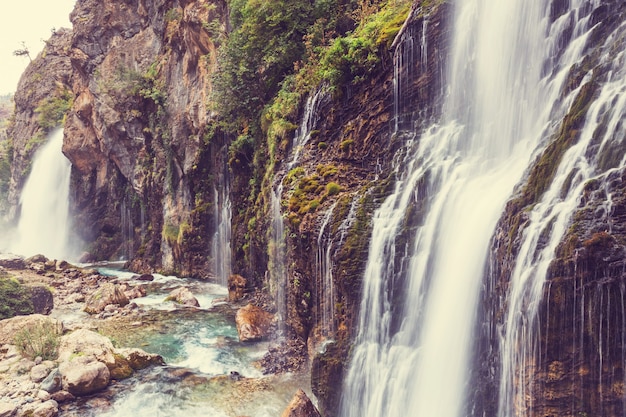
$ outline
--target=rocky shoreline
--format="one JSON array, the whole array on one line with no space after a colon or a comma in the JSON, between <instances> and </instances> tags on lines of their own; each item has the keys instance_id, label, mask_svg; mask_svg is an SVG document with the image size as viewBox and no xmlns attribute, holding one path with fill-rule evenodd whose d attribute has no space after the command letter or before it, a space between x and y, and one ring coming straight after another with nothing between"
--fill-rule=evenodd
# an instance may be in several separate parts
<instances>
[{"instance_id":1,"label":"rocky shoreline","mask_svg":"<svg viewBox=\"0 0 626 417\"><path fill-rule=\"evenodd\" d=\"M34 314L20 315L0 321L0 417L55 417L61 415L73 415L79 403L95 410L107 410L118 383L146 368L164 366L163 357L135 348L115 348L110 338L106 336L116 329L132 330L151 325L145 309L133 302L158 286L150 275L136 276L131 281L103 275L94 269L77 267L66 262L49 260L42 256L25 259L16 256L0 255L0 279L13 279L31 290ZM269 337L273 324L273 315L252 304L240 307L244 301L234 286L230 293L231 303L221 299L217 307L235 316L240 340L259 340ZM270 348L259 364L265 375L302 370L304 363L302 359L284 357L283 352L293 351L294 347L285 342L279 346ZM36 352L29 355L16 346L16 334L27 333L34 340L33 333L39 332L55 340L55 345L43 348L56 351L50 357ZM197 309L198 301L187 287L178 287L167 297L181 309ZM283 415L302 415L299 410L316 410L304 392L298 392ZM207 379L184 369L172 370L175 378L192 381L191 384L206 383ZM234 378L233 379L233 390L258 390L259 384L248 378Z\"/></svg>"}]
</instances>

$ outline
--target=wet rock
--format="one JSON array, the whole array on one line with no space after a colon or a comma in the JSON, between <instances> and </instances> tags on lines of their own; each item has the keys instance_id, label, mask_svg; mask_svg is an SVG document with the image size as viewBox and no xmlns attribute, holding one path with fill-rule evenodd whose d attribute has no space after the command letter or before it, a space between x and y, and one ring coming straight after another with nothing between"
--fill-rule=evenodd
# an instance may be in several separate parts
<instances>
[{"instance_id":1,"label":"wet rock","mask_svg":"<svg viewBox=\"0 0 626 417\"><path fill-rule=\"evenodd\" d=\"M80 263L90 263L95 261L97 259L89 252L84 252L79 256L78 261Z\"/></svg>"},{"instance_id":2,"label":"wet rock","mask_svg":"<svg viewBox=\"0 0 626 417\"><path fill-rule=\"evenodd\" d=\"M287 407L281 415L281 417L321 417L321 415L315 407L305 392L300 389L296 393L294 397Z\"/></svg>"},{"instance_id":3,"label":"wet rock","mask_svg":"<svg viewBox=\"0 0 626 417\"><path fill-rule=\"evenodd\" d=\"M38 254L25 259L27 260L24 260L28 263L40 263L45 264L47 261L48 263L48 258L42 254Z\"/></svg>"},{"instance_id":4,"label":"wet rock","mask_svg":"<svg viewBox=\"0 0 626 417\"><path fill-rule=\"evenodd\" d=\"M149 281L149 282L154 280L154 276L151 274L142 274L133 278L140 281Z\"/></svg>"},{"instance_id":5,"label":"wet rock","mask_svg":"<svg viewBox=\"0 0 626 417\"><path fill-rule=\"evenodd\" d=\"M146 294L146 289L142 286L138 286L125 290L124 293L129 300L132 299L144 297Z\"/></svg>"},{"instance_id":6,"label":"wet rock","mask_svg":"<svg viewBox=\"0 0 626 417\"><path fill-rule=\"evenodd\" d=\"M164 365L164 360L160 355L148 353L140 349L136 348L117 349L116 352L117 354L122 356L128 363L130 367L134 370L139 370L144 369L150 366L157 365Z\"/></svg>"},{"instance_id":7,"label":"wet rock","mask_svg":"<svg viewBox=\"0 0 626 417\"><path fill-rule=\"evenodd\" d=\"M43 286L34 286L29 288L34 309L34 312L38 314L50 314L54 306L53 295L51 291L47 288Z\"/></svg>"},{"instance_id":8,"label":"wet rock","mask_svg":"<svg viewBox=\"0 0 626 417\"><path fill-rule=\"evenodd\" d=\"M248 305L238 310L235 317L237 329L240 341L253 341L260 340L268 336L268 331L274 318L274 315L258 307L251 304Z\"/></svg>"},{"instance_id":9,"label":"wet rock","mask_svg":"<svg viewBox=\"0 0 626 417\"><path fill-rule=\"evenodd\" d=\"M229 275L228 282L228 300L231 302L236 302L241 300L244 298L247 281L243 276L237 274Z\"/></svg>"},{"instance_id":10,"label":"wet rock","mask_svg":"<svg viewBox=\"0 0 626 417\"><path fill-rule=\"evenodd\" d=\"M103 389L110 383L110 372L107 366L103 363L96 360L92 357L86 356L79 356L69 361L61 363L59 370L62 376L63 389L76 396L81 396L93 393Z\"/></svg>"},{"instance_id":11,"label":"wet rock","mask_svg":"<svg viewBox=\"0 0 626 417\"><path fill-rule=\"evenodd\" d=\"M133 374L133 370L130 365L128 361L121 355L115 353L115 362L114 366L109 366L110 375L111 379L121 380L129 377Z\"/></svg>"},{"instance_id":12,"label":"wet rock","mask_svg":"<svg viewBox=\"0 0 626 417\"><path fill-rule=\"evenodd\" d=\"M55 266L57 271L61 271L66 270L69 268L71 268L71 266L67 261L63 260L57 260Z\"/></svg>"},{"instance_id":13,"label":"wet rock","mask_svg":"<svg viewBox=\"0 0 626 417\"><path fill-rule=\"evenodd\" d=\"M129 303L128 297L125 295L120 286L110 283L105 283L87 298L84 311L90 314L97 314L103 311L107 305L113 305L124 306Z\"/></svg>"},{"instance_id":14,"label":"wet rock","mask_svg":"<svg viewBox=\"0 0 626 417\"><path fill-rule=\"evenodd\" d=\"M199 303L193 294L187 287L181 287L176 289L169 293L169 294L165 299L165 301L173 301L179 304L188 306L199 307Z\"/></svg>"}]
</instances>

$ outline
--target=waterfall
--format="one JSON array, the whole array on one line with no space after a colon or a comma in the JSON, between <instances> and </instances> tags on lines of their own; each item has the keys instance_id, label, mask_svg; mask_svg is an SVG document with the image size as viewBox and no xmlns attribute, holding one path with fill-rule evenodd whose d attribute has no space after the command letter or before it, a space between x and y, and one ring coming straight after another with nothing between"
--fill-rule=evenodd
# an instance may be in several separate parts
<instances>
[{"instance_id":1,"label":"waterfall","mask_svg":"<svg viewBox=\"0 0 626 417\"><path fill-rule=\"evenodd\" d=\"M320 105L327 96L327 88L323 85L313 95L309 96L306 102L301 122L293 138L288 162L283 170L277 174L272 191L270 205L271 225L268 251L269 263L268 267L269 275L270 291L274 295L279 318L278 323L283 324L286 317L286 297L285 289L287 285L288 269L286 264L287 254L287 242L285 238L285 228L282 207L283 181L286 176L299 162L304 147L310 139L320 115L318 111Z\"/></svg>"},{"instance_id":2,"label":"waterfall","mask_svg":"<svg viewBox=\"0 0 626 417\"><path fill-rule=\"evenodd\" d=\"M231 224L232 216L229 186L224 179L224 184L214 188L214 206L213 221L216 228L211 241L211 253L213 261L213 270L218 282L223 285L227 285L229 277L231 273Z\"/></svg>"},{"instance_id":3,"label":"waterfall","mask_svg":"<svg viewBox=\"0 0 626 417\"><path fill-rule=\"evenodd\" d=\"M321 327L321 335L325 338L333 337L334 331L334 318L335 300L333 280L333 236L328 227L337 203L335 201L322 218L322 220L317 240L316 265L316 288L317 292L316 297L319 310L317 321Z\"/></svg>"},{"instance_id":4,"label":"waterfall","mask_svg":"<svg viewBox=\"0 0 626 417\"><path fill-rule=\"evenodd\" d=\"M626 111L626 57L624 41L626 34L626 24L622 23L608 38L602 49L601 66L607 70L607 76L594 101L590 104L577 141L564 155L557 169L553 180L541 199L528 214L528 220L510 281L508 314L505 319L505 331L500 342L502 361L499 398L499 416L515 415L531 406L527 391L534 383L527 373L541 356L539 341L540 329L537 320L539 306L544 294L548 269L557 248L569 228L574 213L583 197L583 190L590 180L603 184L607 200L597 209L606 217L607 233L611 231L610 215L612 211L611 193L606 185L610 175L621 171L626 164L626 156L623 149L625 130L622 120ZM584 2L572 2L572 15L565 15L560 19L568 19L574 16L576 23L574 35L579 34L579 41L571 43L566 53L577 54L581 52L569 50L580 48L586 39L590 11L582 9ZM603 294L601 290L598 309L600 315L598 334L599 384L601 388L603 369L602 333L612 331L602 328ZM585 325L592 326L591 319L582 310L580 341L574 340L582 348ZM590 71L584 77L579 88L584 88L594 82ZM573 295L584 297L585 292L580 290ZM581 404L573 404L573 409L580 408ZM624 333L622 328L613 330ZM585 306L584 298L579 305ZM626 382L622 375L620 383ZM607 164L607 159L615 162Z\"/></svg>"},{"instance_id":5,"label":"waterfall","mask_svg":"<svg viewBox=\"0 0 626 417\"><path fill-rule=\"evenodd\" d=\"M47 142L36 153L33 159L31 172L25 184L20 197L21 212L17 228L17 236L10 246L10 251L26 256L42 254L52 258L63 259L71 255L69 238L70 223L69 214L69 195L71 164L62 153L63 135L63 129L58 129L51 133Z\"/></svg>"},{"instance_id":6,"label":"waterfall","mask_svg":"<svg viewBox=\"0 0 626 417\"><path fill-rule=\"evenodd\" d=\"M446 94L442 115L437 122L421 131L405 132L406 144L396 158L394 190L373 216L373 228L363 282L363 291L356 342L345 382L341 411L343 416L427 416L450 417L467 415L469 383L477 306L491 237L505 205L530 163L556 129L554 121L563 117L576 92L562 98L563 83L571 66L580 60L587 29L584 20L573 30L561 22L550 22L548 1L526 1L469 0L456 2ZM395 62L421 69L425 60L434 59L425 39L415 39L416 31L407 31L397 48ZM404 221L413 212L420 213L410 239L400 238ZM398 87L394 101L402 109L403 90ZM572 0L570 7L575 11L580 3ZM407 123L395 123L399 129L408 127ZM394 85L401 86L405 81L394 80ZM564 51L557 46L571 45Z\"/></svg>"}]
</instances>

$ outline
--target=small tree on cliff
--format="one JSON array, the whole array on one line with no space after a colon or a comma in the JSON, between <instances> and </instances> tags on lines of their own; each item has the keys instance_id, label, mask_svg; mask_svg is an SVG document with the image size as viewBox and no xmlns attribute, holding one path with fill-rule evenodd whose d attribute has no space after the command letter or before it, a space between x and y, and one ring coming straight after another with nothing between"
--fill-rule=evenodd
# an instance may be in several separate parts
<instances>
[{"instance_id":1,"label":"small tree on cliff","mask_svg":"<svg viewBox=\"0 0 626 417\"><path fill-rule=\"evenodd\" d=\"M32 58L31 58L29 50L24 41L21 42L22 48L13 51L13 55L18 57L27 56L32 63Z\"/></svg>"}]
</instances>

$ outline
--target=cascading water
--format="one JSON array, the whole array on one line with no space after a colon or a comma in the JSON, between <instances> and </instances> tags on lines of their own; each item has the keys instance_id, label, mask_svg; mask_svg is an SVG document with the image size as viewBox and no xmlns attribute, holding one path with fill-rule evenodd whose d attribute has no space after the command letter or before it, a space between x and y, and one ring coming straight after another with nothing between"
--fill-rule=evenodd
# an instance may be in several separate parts
<instances>
[{"instance_id":1,"label":"cascading water","mask_svg":"<svg viewBox=\"0 0 626 417\"><path fill-rule=\"evenodd\" d=\"M25 184L20 198L21 210L16 236L10 247L10 251L26 256L42 254L52 258L63 259L71 256L68 237L70 229L69 212L69 196L71 165L68 159L62 154L63 130L59 129L50 134L49 141L38 150L33 160L31 172Z\"/></svg>"},{"instance_id":2,"label":"cascading water","mask_svg":"<svg viewBox=\"0 0 626 417\"><path fill-rule=\"evenodd\" d=\"M322 101L327 96L326 87L321 87L315 93L307 99L301 123L293 138L289 161L283 171L276 176L275 184L272 190L270 205L271 225L268 253L269 259L270 290L275 298L277 313L279 317L278 322L282 325L286 316L286 295L285 290L287 283L287 272L286 257L287 252L283 214L281 205L283 190L283 180L292 168L297 166L303 147L309 140L319 117L318 108Z\"/></svg>"},{"instance_id":3,"label":"cascading water","mask_svg":"<svg viewBox=\"0 0 626 417\"><path fill-rule=\"evenodd\" d=\"M522 177L534 154L556 128L549 118L559 119L566 111L574 92L564 99L561 95L563 83L569 68L581 58L576 45L584 43L585 26L574 32L557 22L550 24L548 2L469 0L456 3L448 88L440 122L409 137L396 166L396 184L393 192L375 213L368 259L365 272L358 333L342 401L342 416L426 416L451 417L470 414L467 402L476 312L490 240L505 203ZM415 40L412 32L406 31L395 52L409 55L394 59L395 64L416 65L415 71L425 71L425 61L433 56L425 39ZM399 239L403 222L410 213L410 205L421 212L414 235L407 239ZM568 43L572 37L570 48L565 52L546 46ZM403 90L399 88L394 102L402 103ZM421 49L402 47L405 42L410 45L419 44ZM396 123L400 129L408 124Z\"/></svg>"},{"instance_id":4,"label":"cascading water","mask_svg":"<svg viewBox=\"0 0 626 417\"><path fill-rule=\"evenodd\" d=\"M334 333L334 319L335 299L333 285L333 263L332 259L333 253L333 237L331 231L327 229L337 203L334 203L323 216L317 241L316 266L316 276L317 292L316 296L317 300L317 304L320 311L316 321L321 325L321 335L326 338Z\"/></svg>"},{"instance_id":5,"label":"cascading water","mask_svg":"<svg viewBox=\"0 0 626 417\"><path fill-rule=\"evenodd\" d=\"M231 223L232 217L230 195L228 184L222 184L221 186L214 189L214 224L216 228L211 243L211 252L213 260L213 269L217 279L217 282L223 285L227 285L228 279L231 273Z\"/></svg>"}]
</instances>

